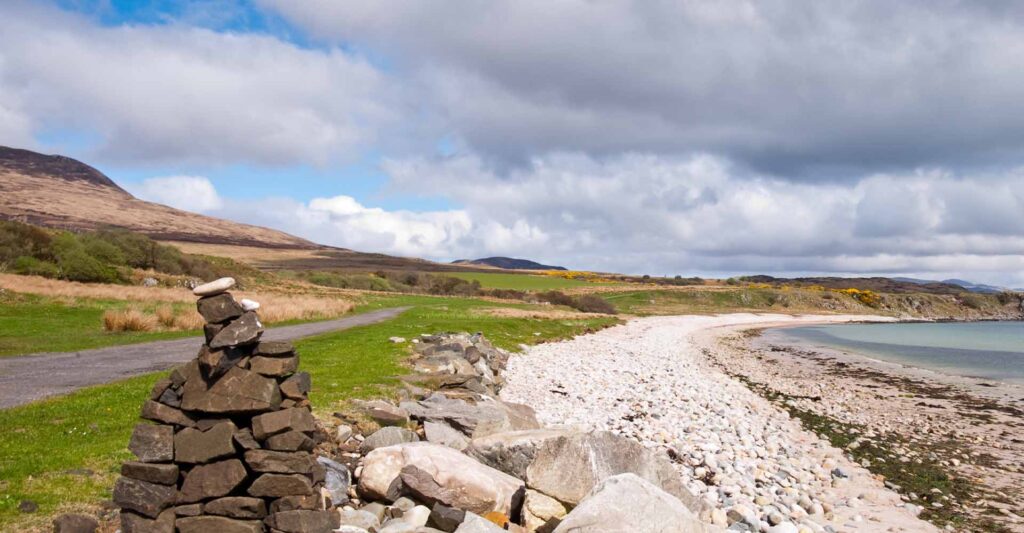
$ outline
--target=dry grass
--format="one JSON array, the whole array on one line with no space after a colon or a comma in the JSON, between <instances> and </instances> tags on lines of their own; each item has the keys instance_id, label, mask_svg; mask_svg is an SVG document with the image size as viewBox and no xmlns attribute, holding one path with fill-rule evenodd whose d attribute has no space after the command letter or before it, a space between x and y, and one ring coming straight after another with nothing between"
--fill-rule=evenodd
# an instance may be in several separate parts
<instances>
[{"instance_id":1,"label":"dry grass","mask_svg":"<svg viewBox=\"0 0 1024 533\"><path fill-rule=\"evenodd\" d=\"M197 299L188 289L179 288L147 287L80 283L30 276L25 276L0 273L0 287L13 292L35 294L65 300L70 304L77 298L126 301L139 303L126 309L107 311L104 316L104 328L109 331L195 330L202 327L204 321L191 305ZM272 323L293 320L306 320L334 318L349 312L354 308L353 300L335 296L303 294L283 294L272 292L240 291L233 293L237 299L248 298L262 303L258 314L265 323Z\"/></svg>"},{"instance_id":2,"label":"dry grass","mask_svg":"<svg viewBox=\"0 0 1024 533\"><path fill-rule=\"evenodd\" d=\"M613 316L594 313L587 313L557 309L532 309L510 308L484 308L482 309L475 309L470 312L475 315L486 315L501 318L516 318L550 320L568 320L591 319L606 316Z\"/></svg>"}]
</instances>

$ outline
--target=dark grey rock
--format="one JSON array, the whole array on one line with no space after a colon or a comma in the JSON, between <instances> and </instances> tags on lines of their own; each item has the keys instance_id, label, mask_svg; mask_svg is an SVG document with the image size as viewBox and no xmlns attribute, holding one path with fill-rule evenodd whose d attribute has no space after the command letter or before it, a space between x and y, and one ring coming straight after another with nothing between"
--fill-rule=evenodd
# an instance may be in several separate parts
<instances>
[{"instance_id":1,"label":"dark grey rock","mask_svg":"<svg viewBox=\"0 0 1024 533\"><path fill-rule=\"evenodd\" d=\"M351 473L348 468L344 465L325 457L320 456L316 458L317 462L325 468L326 472L324 486L331 495L332 504L337 506L349 502L348 490L351 484Z\"/></svg>"},{"instance_id":2,"label":"dark grey rock","mask_svg":"<svg viewBox=\"0 0 1024 533\"><path fill-rule=\"evenodd\" d=\"M90 516L79 514L62 514L52 521L54 528L54 533L93 533L98 530L99 525L97 520Z\"/></svg>"},{"instance_id":3,"label":"dark grey rock","mask_svg":"<svg viewBox=\"0 0 1024 533\"><path fill-rule=\"evenodd\" d=\"M179 475L179 469L177 465L171 464L148 463L142 462L127 462L122 465L121 474L126 477L163 485L176 485Z\"/></svg>"},{"instance_id":4,"label":"dark grey rock","mask_svg":"<svg viewBox=\"0 0 1024 533\"><path fill-rule=\"evenodd\" d=\"M200 298L197 302L197 310L203 317L206 322L211 323L222 323L240 317L245 312L229 293L222 293L214 296Z\"/></svg>"},{"instance_id":5,"label":"dark grey rock","mask_svg":"<svg viewBox=\"0 0 1024 533\"><path fill-rule=\"evenodd\" d=\"M316 443L306 433L299 431L289 431L287 432L271 436L265 440L264 445L267 449L279 451L311 451Z\"/></svg>"},{"instance_id":6,"label":"dark grey rock","mask_svg":"<svg viewBox=\"0 0 1024 533\"><path fill-rule=\"evenodd\" d=\"M218 516L208 516L203 516L178 518L175 523L178 533L264 533L264 527L262 521L250 520L239 520Z\"/></svg>"},{"instance_id":7,"label":"dark grey rock","mask_svg":"<svg viewBox=\"0 0 1024 533\"><path fill-rule=\"evenodd\" d=\"M161 423L187 427L194 426L195 422L193 418L180 409L166 405L152 400L149 400L144 403L141 414L142 418Z\"/></svg>"},{"instance_id":8,"label":"dark grey rock","mask_svg":"<svg viewBox=\"0 0 1024 533\"><path fill-rule=\"evenodd\" d=\"M142 462L169 462L173 460L173 427L168 425L157 425L142 423L135 425L128 447L131 452Z\"/></svg>"},{"instance_id":9,"label":"dark grey rock","mask_svg":"<svg viewBox=\"0 0 1024 533\"><path fill-rule=\"evenodd\" d=\"M187 473L178 496L178 503L195 503L206 499L222 497L228 495L245 481L247 474L245 467L239 459L230 459L225 461L196 466Z\"/></svg>"},{"instance_id":10,"label":"dark grey rock","mask_svg":"<svg viewBox=\"0 0 1024 533\"><path fill-rule=\"evenodd\" d=\"M229 322L214 338L209 344L210 349L214 350L229 347L242 346L252 344L258 341L264 330L263 326L255 312L251 311L245 313L240 317Z\"/></svg>"},{"instance_id":11,"label":"dark grey rock","mask_svg":"<svg viewBox=\"0 0 1024 533\"><path fill-rule=\"evenodd\" d=\"M175 487L171 486L158 484L126 477L120 477L115 483L113 491L113 501L121 508L133 511L150 518L156 518L165 509L173 504L175 500Z\"/></svg>"},{"instance_id":12,"label":"dark grey rock","mask_svg":"<svg viewBox=\"0 0 1024 533\"><path fill-rule=\"evenodd\" d=\"M315 430L315 420L307 408L291 408L264 414L252 418L252 429L254 437L261 441L270 436L290 431L311 432Z\"/></svg>"},{"instance_id":13,"label":"dark grey rock","mask_svg":"<svg viewBox=\"0 0 1024 533\"><path fill-rule=\"evenodd\" d=\"M315 461L311 453L303 452L286 452L266 450L252 450L245 452L245 461L251 471L265 473L306 474L312 474Z\"/></svg>"},{"instance_id":14,"label":"dark grey rock","mask_svg":"<svg viewBox=\"0 0 1024 533\"><path fill-rule=\"evenodd\" d=\"M205 513L233 518L248 519L259 519L265 517L267 513L266 505L263 499L251 497L224 497L207 502L203 507Z\"/></svg>"},{"instance_id":15,"label":"dark grey rock","mask_svg":"<svg viewBox=\"0 0 1024 533\"><path fill-rule=\"evenodd\" d=\"M281 402L281 393L275 380L235 366L231 368L227 373L212 382L204 379L190 379L185 383L182 404L184 410L217 414L233 414L254 413L275 410Z\"/></svg>"},{"instance_id":16,"label":"dark grey rock","mask_svg":"<svg viewBox=\"0 0 1024 533\"><path fill-rule=\"evenodd\" d=\"M296 474L278 474L268 473L260 476L249 486L248 493L253 496L278 498L286 496L303 496L313 494L312 484L307 476Z\"/></svg>"},{"instance_id":17,"label":"dark grey rock","mask_svg":"<svg viewBox=\"0 0 1024 533\"><path fill-rule=\"evenodd\" d=\"M175 461L179 463L202 464L218 459L231 456L235 454L234 436L237 431L235 424L229 421L223 421L204 431L194 428L184 428L174 436L175 456Z\"/></svg>"}]
</instances>

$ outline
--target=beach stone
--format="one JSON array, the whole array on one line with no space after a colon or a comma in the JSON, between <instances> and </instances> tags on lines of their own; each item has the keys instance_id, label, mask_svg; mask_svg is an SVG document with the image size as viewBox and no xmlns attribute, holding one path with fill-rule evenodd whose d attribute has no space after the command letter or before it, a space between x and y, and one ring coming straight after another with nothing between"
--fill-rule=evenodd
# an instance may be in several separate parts
<instances>
[{"instance_id":1,"label":"beach stone","mask_svg":"<svg viewBox=\"0 0 1024 533\"><path fill-rule=\"evenodd\" d=\"M455 533L503 533L505 529L486 519L474 513L466 513L464 521L455 529Z\"/></svg>"},{"instance_id":2,"label":"beach stone","mask_svg":"<svg viewBox=\"0 0 1024 533\"><path fill-rule=\"evenodd\" d=\"M207 323L224 323L242 316L245 312L229 293L221 293L216 295L200 298L197 302L197 310L203 317Z\"/></svg>"},{"instance_id":3,"label":"beach stone","mask_svg":"<svg viewBox=\"0 0 1024 533\"><path fill-rule=\"evenodd\" d=\"M572 431L561 429L531 429L498 433L474 439L466 450L467 454L484 464L518 478L527 479L527 469L534 460L541 445L550 440L571 435Z\"/></svg>"},{"instance_id":4,"label":"beach stone","mask_svg":"<svg viewBox=\"0 0 1024 533\"><path fill-rule=\"evenodd\" d=\"M237 431L235 424L229 421L223 421L216 424L204 431L194 428L184 428L174 436L175 456L175 461L179 463L201 464L235 454L234 436Z\"/></svg>"},{"instance_id":5,"label":"beach stone","mask_svg":"<svg viewBox=\"0 0 1024 533\"><path fill-rule=\"evenodd\" d=\"M126 477L163 485L176 485L179 475L179 469L177 465L171 464L148 463L142 462L127 462L122 465L121 474Z\"/></svg>"},{"instance_id":6,"label":"beach stone","mask_svg":"<svg viewBox=\"0 0 1024 533\"><path fill-rule=\"evenodd\" d=\"M113 491L113 501L123 509L128 509L150 518L156 518L165 509L174 503L176 490L174 486L163 485L121 476L115 483Z\"/></svg>"},{"instance_id":7,"label":"beach stone","mask_svg":"<svg viewBox=\"0 0 1024 533\"><path fill-rule=\"evenodd\" d=\"M312 484L307 476L296 474L280 474L266 473L257 478L249 487L248 493L253 496L278 498L288 496L303 496L313 494Z\"/></svg>"},{"instance_id":8,"label":"beach stone","mask_svg":"<svg viewBox=\"0 0 1024 533\"><path fill-rule=\"evenodd\" d=\"M203 506L203 513L235 518L246 519L259 519L265 517L267 513L265 501L259 498L233 496L216 499L206 503Z\"/></svg>"},{"instance_id":9,"label":"beach stone","mask_svg":"<svg viewBox=\"0 0 1024 533\"><path fill-rule=\"evenodd\" d=\"M276 381L236 366L214 382L195 378L187 380L184 386L182 406L185 410L217 414L237 414L258 412L276 409L282 400Z\"/></svg>"},{"instance_id":10,"label":"beach stone","mask_svg":"<svg viewBox=\"0 0 1024 533\"><path fill-rule=\"evenodd\" d=\"M506 431L533 429L539 429L540 425L532 408L519 404L512 404L498 401L482 402L474 405L462 400L449 398L439 393L435 393L420 402L402 402L401 407L407 410L413 418L426 422L441 422L469 436L475 438Z\"/></svg>"},{"instance_id":11,"label":"beach stone","mask_svg":"<svg viewBox=\"0 0 1024 533\"><path fill-rule=\"evenodd\" d=\"M286 452L266 450L251 450L244 453L246 463L252 471L264 473L308 474L312 473L315 462L311 454L304 452Z\"/></svg>"},{"instance_id":12,"label":"beach stone","mask_svg":"<svg viewBox=\"0 0 1024 533\"><path fill-rule=\"evenodd\" d=\"M246 311L256 311L261 307L259 302L249 299L244 298L239 301L240 306Z\"/></svg>"},{"instance_id":13,"label":"beach stone","mask_svg":"<svg viewBox=\"0 0 1024 533\"><path fill-rule=\"evenodd\" d=\"M533 490L526 490L522 512L523 524L529 532L538 531L551 531L568 512L564 505L553 498Z\"/></svg>"},{"instance_id":14,"label":"beach stone","mask_svg":"<svg viewBox=\"0 0 1024 533\"><path fill-rule=\"evenodd\" d=\"M362 408L366 415L382 426L403 426L409 423L409 414L406 410L385 401L379 400L372 400L363 404Z\"/></svg>"},{"instance_id":15,"label":"beach stone","mask_svg":"<svg viewBox=\"0 0 1024 533\"><path fill-rule=\"evenodd\" d=\"M244 465L237 459L229 459L229 460L197 466L191 469L186 475L178 496L178 503L193 503L207 499L227 496L247 478L247 473Z\"/></svg>"},{"instance_id":16,"label":"beach stone","mask_svg":"<svg viewBox=\"0 0 1024 533\"><path fill-rule=\"evenodd\" d=\"M265 440L264 444L267 449L279 451L311 451L315 444L313 440L303 432L297 431L287 431L287 432L271 436Z\"/></svg>"},{"instance_id":17,"label":"beach stone","mask_svg":"<svg viewBox=\"0 0 1024 533\"><path fill-rule=\"evenodd\" d=\"M537 450L533 461L526 469L526 478L528 486L571 505L578 504L601 480L618 474L633 473L674 495L695 512L700 510L700 502L682 485L678 475L668 461L659 457L636 441L608 432L602 431L590 433L577 433L545 440Z\"/></svg>"},{"instance_id":18,"label":"beach stone","mask_svg":"<svg viewBox=\"0 0 1024 533\"><path fill-rule=\"evenodd\" d=\"M265 519L265 523L274 530L286 533L326 533L332 531L332 521L330 513L326 511L308 510L293 510L271 514Z\"/></svg>"},{"instance_id":19,"label":"beach stone","mask_svg":"<svg viewBox=\"0 0 1024 533\"><path fill-rule=\"evenodd\" d=\"M213 281L199 285L193 289L193 294L201 297L217 295L229 290L235 286L236 280L231 277L223 277Z\"/></svg>"},{"instance_id":20,"label":"beach stone","mask_svg":"<svg viewBox=\"0 0 1024 533\"><path fill-rule=\"evenodd\" d=\"M315 420L309 410L305 408L292 408L259 415L252 419L252 429L254 437L261 441L271 436L289 431L310 432L316 430Z\"/></svg>"},{"instance_id":21,"label":"beach stone","mask_svg":"<svg viewBox=\"0 0 1024 533\"><path fill-rule=\"evenodd\" d=\"M168 425L159 425L140 423L135 426L128 447L131 452L142 462L169 462L173 460L173 427Z\"/></svg>"},{"instance_id":22,"label":"beach stone","mask_svg":"<svg viewBox=\"0 0 1024 533\"><path fill-rule=\"evenodd\" d=\"M364 455L378 448L404 443L420 441L419 436L414 432L404 428L391 426L387 427L383 427L366 438L360 445L359 451Z\"/></svg>"},{"instance_id":23,"label":"beach stone","mask_svg":"<svg viewBox=\"0 0 1024 533\"><path fill-rule=\"evenodd\" d=\"M93 533L98 530L99 525L97 520L90 516L79 514L62 514L52 521L54 533Z\"/></svg>"},{"instance_id":24,"label":"beach stone","mask_svg":"<svg viewBox=\"0 0 1024 533\"><path fill-rule=\"evenodd\" d=\"M305 372L297 372L280 384L280 392L287 398L298 400L304 400L311 388L311 380L309 374Z\"/></svg>"},{"instance_id":25,"label":"beach stone","mask_svg":"<svg viewBox=\"0 0 1024 533\"><path fill-rule=\"evenodd\" d=\"M661 531L677 533L702 533L710 530L693 513L676 498L648 481L632 473L625 473L609 477L598 483L562 521L555 529L553 533L599 533L649 531Z\"/></svg>"},{"instance_id":26,"label":"beach stone","mask_svg":"<svg viewBox=\"0 0 1024 533\"><path fill-rule=\"evenodd\" d=\"M209 344L210 349L214 350L222 348L248 345L256 342L264 331L263 326L255 312L250 311L244 313L240 317L229 322L214 338Z\"/></svg>"},{"instance_id":27,"label":"beach stone","mask_svg":"<svg viewBox=\"0 0 1024 533\"><path fill-rule=\"evenodd\" d=\"M470 440L467 436L444 423L427 421L423 425L426 440L433 443L447 446L460 451L465 451L470 445Z\"/></svg>"},{"instance_id":28,"label":"beach stone","mask_svg":"<svg viewBox=\"0 0 1024 533\"><path fill-rule=\"evenodd\" d=\"M461 523L465 520L466 512L462 510L439 503L435 503L432 508L427 524L430 526L449 533L455 531Z\"/></svg>"},{"instance_id":29,"label":"beach stone","mask_svg":"<svg viewBox=\"0 0 1024 533\"><path fill-rule=\"evenodd\" d=\"M262 521L248 520L238 520L220 516L203 516L179 518L174 522L179 533L264 533L264 527Z\"/></svg>"},{"instance_id":30,"label":"beach stone","mask_svg":"<svg viewBox=\"0 0 1024 533\"><path fill-rule=\"evenodd\" d=\"M341 526L347 526L361 528L365 530L369 530L380 526L380 518L374 514L365 510L345 509L341 509L339 512Z\"/></svg>"},{"instance_id":31,"label":"beach stone","mask_svg":"<svg viewBox=\"0 0 1024 533\"><path fill-rule=\"evenodd\" d=\"M186 427L194 426L195 423L193 418L185 413L180 409L169 406L152 400L149 400L144 403L141 414L142 418L161 423Z\"/></svg>"},{"instance_id":32,"label":"beach stone","mask_svg":"<svg viewBox=\"0 0 1024 533\"><path fill-rule=\"evenodd\" d=\"M365 457L359 484L360 492L374 499L395 499L392 486L399 478L405 490L420 501L430 504L436 502L466 510L481 513L496 511L509 515L520 507L523 489L523 482L499 471L481 464L456 450L432 443L416 442L375 449Z\"/></svg>"},{"instance_id":33,"label":"beach stone","mask_svg":"<svg viewBox=\"0 0 1024 533\"><path fill-rule=\"evenodd\" d=\"M323 466L326 471L325 475L324 488L328 491L333 505L341 505L349 501L348 491L351 484L351 473L346 466L330 459L326 457L318 456L316 459L317 463Z\"/></svg>"},{"instance_id":34,"label":"beach stone","mask_svg":"<svg viewBox=\"0 0 1024 533\"><path fill-rule=\"evenodd\" d=\"M269 357L257 356L251 358L249 362L249 369L254 372L267 376L272 376L276 377L289 375L297 370L299 363L298 356L286 357Z\"/></svg>"},{"instance_id":35,"label":"beach stone","mask_svg":"<svg viewBox=\"0 0 1024 533\"><path fill-rule=\"evenodd\" d=\"M172 509L168 509L155 518L149 518L132 512L127 510L121 510L120 517L121 533L175 533L175 516Z\"/></svg>"}]
</instances>

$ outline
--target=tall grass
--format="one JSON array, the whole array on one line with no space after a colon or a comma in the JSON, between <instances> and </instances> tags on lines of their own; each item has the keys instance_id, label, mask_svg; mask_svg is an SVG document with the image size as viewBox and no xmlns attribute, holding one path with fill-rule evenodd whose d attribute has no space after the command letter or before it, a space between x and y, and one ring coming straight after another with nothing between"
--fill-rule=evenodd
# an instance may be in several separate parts
<instances>
[{"instance_id":1,"label":"tall grass","mask_svg":"<svg viewBox=\"0 0 1024 533\"><path fill-rule=\"evenodd\" d=\"M105 330L113 332L128 332L151 331L155 329L158 323L157 318L151 315L145 314L137 309L124 309L122 310L107 310L102 317Z\"/></svg>"}]
</instances>

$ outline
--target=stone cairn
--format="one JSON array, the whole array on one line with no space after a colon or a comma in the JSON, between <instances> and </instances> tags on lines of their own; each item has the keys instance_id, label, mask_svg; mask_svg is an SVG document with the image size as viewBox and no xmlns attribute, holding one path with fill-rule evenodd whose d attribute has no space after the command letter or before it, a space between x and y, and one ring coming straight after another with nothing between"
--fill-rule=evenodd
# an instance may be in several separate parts
<instances>
[{"instance_id":1,"label":"stone cairn","mask_svg":"<svg viewBox=\"0 0 1024 533\"><path fill-rule=\"evenodd\" d=\"M124 464L113 491L114 502L121 509L121 533L159 532L180 533L327 532L338 526L330 491L323 488L333 466L342 467L312 454L317 433L307 394L310 389L310 376L298 370L298 357L290 343L259 341L264 329L256 313L259 303L243 299L239 304L227 291L235 285L233 278L224 278L195 288L198 312L205 318L205 342L195 359L171 372L170 376L157 382L142 409L142 418L155 423L140 423L135 427L128 447L138 459Z\"/></svg>"}]
</instances>

